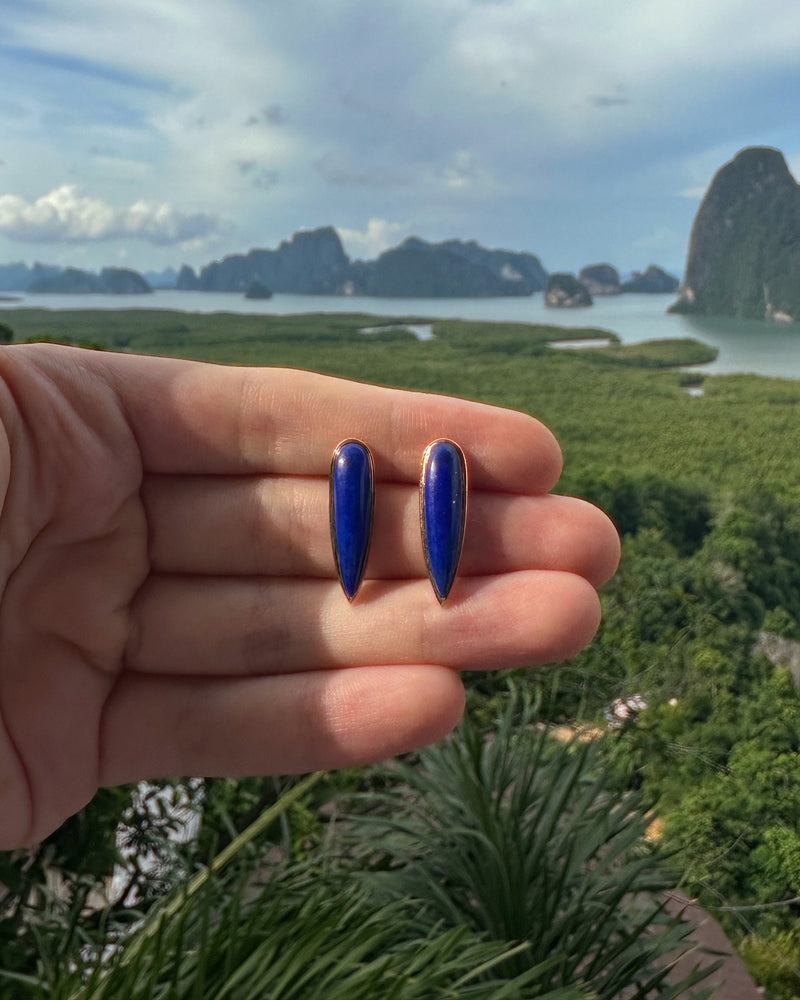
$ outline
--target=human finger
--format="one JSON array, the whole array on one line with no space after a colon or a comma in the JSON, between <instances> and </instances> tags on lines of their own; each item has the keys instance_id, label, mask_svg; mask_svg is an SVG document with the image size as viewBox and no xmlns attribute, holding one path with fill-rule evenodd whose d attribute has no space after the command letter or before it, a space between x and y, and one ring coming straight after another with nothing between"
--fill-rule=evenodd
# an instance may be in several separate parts
<instances>
[{"instance_id":1,"label":"human finger","mask_svg":"<svg viewBox=\"0 0 800 1000\"><path fill-rule=\"evenodd\" d=\"M151 565L159 572L210 575L266 575L335 578L328 513L328 486L324 480L301 477L216 477L156 476L147 478L142 491L149 528ZM619 539L608 518L595 506L574 498L551 495L527 497L472 490L468 501L468 520L460 572L466 576L495 574L533 568L576 572L598 587L612 575L619 559ZM400 579L426 576L420 535L417 487L394 484L378 484L373 539L367 569L368 579Z\"/></svg>"},{"instance_id":2,"label":"human finger","mask_svg":"<svg viewBox=\"0 0 800 1000\"><path fill-rule=\"evenodd\" d=\"M326 475L332 450L341 439L356 436L371 446L384 479L411 483L418 477L421 453L432 438L451 437L459 442L467 454L474 486L511 492L547 492L557 480L561 470L561 452L552 434L542 424L525 414L451 397L384 388L307 372L287 369L227 367L173 359L100 354L84 362L100 370L115 388L140 448L146 471L166 473L276 473L296 475Z\"/></svg>"},{"instance_id":3,"label":"human finger","mask_svg":"<svg viewBox=\"0 0 800 1000\"><path fill-rule=\"evenodd\" d=\"M595 589L579 575L552 571L522 571L497 577L458 578L445 607L439 605L427 580L390 583L367 580L353 605L346 601L337 582L265 578L214 578L155 576L143 587L133 605L131 639L124 659L128 669L159 674L234 675L272 674L388 663L434 663L458 669L484 669L530 665L556 661L573 655L589 641L599 624L599 604Z\"/></svg>"},{"instance_id":4,"label":"human finger","mask_svg":"<svg viewBox=\"0 0 800 1000\"><path fill-rule=\"evenodd\" d=\"M419 665L389 665L264 678L176 678L124 675L107 702L100 734L99 784L112 785L160 776L182 774L237 776L260 774L286 774L357 765L384 759L435 741L455 726L463 710L464 692L458 676L447 668Z\"/></svg>"}]
</instances>

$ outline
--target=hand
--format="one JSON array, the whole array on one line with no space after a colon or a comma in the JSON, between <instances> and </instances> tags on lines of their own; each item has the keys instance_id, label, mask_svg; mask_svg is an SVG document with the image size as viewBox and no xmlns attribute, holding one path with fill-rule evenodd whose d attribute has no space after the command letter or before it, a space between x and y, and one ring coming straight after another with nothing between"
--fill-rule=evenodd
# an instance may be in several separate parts
<instances>
[{"instance_id":1,"label":"hand","mask_svg":"<svg viewBox=\"0 0 800 1000\"><path fill-rule=\"evenodd\" d=\"M604 514L580 500L545 495L560 474L560 451L550 432L528 416L461 400L379 388L292 370L234 368L38 345L0 348L0 745L0 849L36 842L85 804L98 786L179 774L232 775L299 772L373 761L430 742L455 725L464 705L457 670L533 664L569 657L590 640L600 619L595 588L613 572L618 558L617 537ZM417 479L424 445L439 435L455 438L467 453L471 485L466 541L459 577L445 606L440 608L425 574L419 534ZM331 451L349 435L365 439L375 455L377 490L374 534L366 581L352 606L340 590L330 548L327 491Z\"/></svg>"}]
</instances>

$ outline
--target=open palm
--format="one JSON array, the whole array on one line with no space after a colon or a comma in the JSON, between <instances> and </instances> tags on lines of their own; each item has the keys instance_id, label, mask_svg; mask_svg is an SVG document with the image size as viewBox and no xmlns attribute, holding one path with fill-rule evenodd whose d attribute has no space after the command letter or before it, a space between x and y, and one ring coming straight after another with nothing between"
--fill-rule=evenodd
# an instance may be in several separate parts
<instances>
[{"instance_id":1,"label":"open palm","mask_svg":"<svg viewBox=\"0 0 800 1000\"><path fill-rule=\"evenodd\" d=\"M599 622L595 588L613 572L619 554L616 536L603 514L579 500L546 495L561 471L558 446L546 428L527 416L466 401L385 389L293 370L234 368L38 345L3 347L0 356L0 585L0 849L37 841L87 802L98 786L163 775L288 773L376 760L431 741L456 724L464 702L456 670L533 664L570 656L589 640ZM469 461L471 492L462 572L445 607L440 607L427 580L420 543L417 492L420 456L429 440L442 435L459 440ZM374 538L364 585L352 606L339 589L329 541L327 481L331 452L341 438L365 439L375 454L377 489Z\"/></svg>"}]
</instances>

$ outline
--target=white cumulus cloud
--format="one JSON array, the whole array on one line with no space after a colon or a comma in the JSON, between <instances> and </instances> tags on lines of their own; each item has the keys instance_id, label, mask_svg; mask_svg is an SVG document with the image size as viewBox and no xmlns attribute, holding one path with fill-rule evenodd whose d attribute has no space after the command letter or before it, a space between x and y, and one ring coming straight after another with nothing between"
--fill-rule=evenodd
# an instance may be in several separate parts
<instances>
[{"instance_id":1,"label":"white cumulus cloud","mask_svg":"<svg viewBox=\"0 0 800 1000\"><path fill-rule=\"evenodd\" d=\"M337 231L349 255L354 258L369 259L376 257L386 250L400 242L403 236L407 234L407 224L394 222L381 218L369 218L365 231L360 230L337 227Z\"/></svg>"},{"instance_id":2,"label":"white cumulus cloud","mask_svg":"<svg viewBox=\"0 0 800 1000\"><path fill-rule=\"evenodd\" d=\"M32 202L13 194L0 195L0 234L16 241L34 243L87 243L121 239L135 239L162 246L181 244L192 245L225 232L226 226L217 216L205 213L184 214L168 203L139 200L125 207L116 207L101 199L80 195L76 185L64 185L50 191Z\"/></svg>"}]
</instances>

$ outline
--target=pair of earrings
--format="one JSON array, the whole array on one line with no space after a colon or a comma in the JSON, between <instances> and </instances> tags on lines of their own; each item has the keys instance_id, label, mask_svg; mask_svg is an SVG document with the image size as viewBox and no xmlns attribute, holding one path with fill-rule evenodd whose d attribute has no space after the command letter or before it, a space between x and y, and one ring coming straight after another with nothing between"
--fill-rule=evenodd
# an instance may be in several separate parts
<instances>
[{"instance_id":1,"label":"pair of earrings","mask_svg":"<svg viewBox=\"0 0 800 1000\"><path fill-rule=\"evenodd\" d=\"M450 439L442 438L429 443L423 454L419 486L420 522L423 551L429 578L440 604L444 603L454 583L463 546L467 500L467 471L465 455L460 446ZM333 553L339 579L348 600L353 600L363 579L371 540L375 498L375 474L372 454L364 442L352 438L339 442L333 453L330 472L330 523Z\"/></svg>"}]
</instances>

